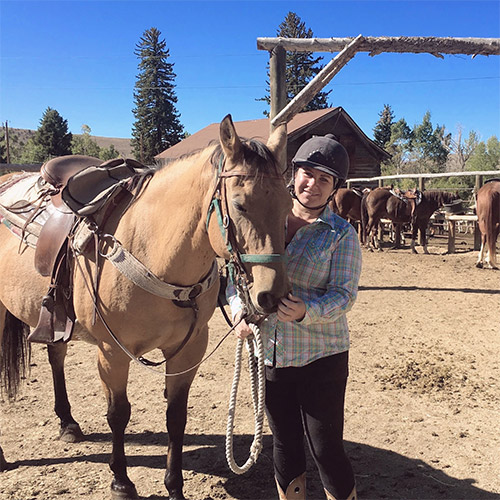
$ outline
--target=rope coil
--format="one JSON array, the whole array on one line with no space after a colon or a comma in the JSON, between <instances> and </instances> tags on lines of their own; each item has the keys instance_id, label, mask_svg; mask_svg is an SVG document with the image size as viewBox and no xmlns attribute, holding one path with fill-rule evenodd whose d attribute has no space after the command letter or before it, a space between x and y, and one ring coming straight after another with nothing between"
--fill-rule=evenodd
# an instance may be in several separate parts
<instances>
[{"instance_id":1,"label":"rope coil","mask_svg":"<svg viewBox=\"0 0 500 500\"><path fill-rule=\"evenodd\" d=\"M233 382L231 390L229 405L226 435L226 456L229 467L233 473L240 475L246 473L256 461L262 449L262 441L264 417L265 399L265 383L264 350L259 328L253 323L248 324L254 334L246 338L249 359L248 359L251 382L251 391L253 404L255 428L254 438L250 448L249 458L241 467L236 463L233 453L233 439L234 423L237 394L241 371L243 339L238 339L236 350ZM255 345L257 348L257 356L255 353Z\"/></svg>"}]
</instances>

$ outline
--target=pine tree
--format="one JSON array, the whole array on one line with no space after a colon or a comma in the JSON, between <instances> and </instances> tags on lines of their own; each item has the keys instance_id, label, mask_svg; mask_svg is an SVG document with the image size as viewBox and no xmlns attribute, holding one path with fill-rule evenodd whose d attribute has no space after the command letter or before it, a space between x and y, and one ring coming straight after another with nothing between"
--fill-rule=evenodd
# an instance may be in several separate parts
<instances>
[{"instance_id":1,"label":"pine tree","mask_svg":"<svg viewBox=\"0 0 500 500\"><path fill-rule=\"evenodd\" d=\"M176 109L177 98L174 89L174 83L176 76L173 70L173 63L166 62L170 55L164 39L160 39L161 33L156 27L145 31L136 47L135 54L140 60L138 67L139 72L135 86L134 95L135 106L133 113L136 119L133 125L132 134L132 143L136 158L145 163L152 163L156 155L180 141L183 136L183 127L179 120L180 115Z\"/></svg>"},{"instance_id":2,"label":"pine tree","mask_svg":"<svg viewBox=\"0 0 500 500\"><path fill-rule=\"evenodd\" d=\"M323 67L320 63L322 61L322 57L315 58L312 52L297 52L287 51L286 58L286 74L287 102L289 102L320 72ZM296 13L289 12L277 30L277 36L287 38L314 38L313 31L307 28L304 23ZM320 91L316 95L308 104L303 111L311 111L321 109L329 108L328 97L331 91L326 92ZM269 81L266 96L256 100L265 101L270 105L270 100ZM264 115L268 116L269 112L264 110ZM268 66L268 76L269 74L269 64Z\"/></svg>"},{"instance_id":3,"label":"pine tree","mask_svg":"<svg viewBox=\"0 0 500 500\"><path fill-rule=\"evenodd\" d=\"M394 122L394 114L390 105L384 103L384 108L379 114L379 120L375 126L373 130L374 140L376 144L383 148L390 142L391 136L391 128Z\"/></svg>"},{"instance_id":4,"label":"pine tree","mask_svg":"<svg viewBox=\"0 0 500 500\"><path fill-rule=\"evenodd\" d=\"M33 143L37 152L37 157L34 161L44 161L52 157L67 155L71 154L71 149L72 135L68 130L68 124L55 109L48 107L45 111L40 122L40 126L37 130L33 139Z\"/></svg>"}]
</instances>

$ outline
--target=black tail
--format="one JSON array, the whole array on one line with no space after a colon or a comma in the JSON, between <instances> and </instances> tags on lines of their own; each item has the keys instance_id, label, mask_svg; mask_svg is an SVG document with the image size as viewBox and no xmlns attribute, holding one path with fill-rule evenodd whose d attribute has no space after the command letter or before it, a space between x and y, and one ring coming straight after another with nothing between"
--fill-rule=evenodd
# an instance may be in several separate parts
<instances>
[{"instance_id":1,"label":"black tail","mask_svg":"<svg viewBox=\"0 0 500 500\"><path fill-rule=\"evenodd\" d=\"M5 395L10 400L14 400L17 396L21 381L26 375L29 370L31 354L31 346L27 339L30 327L7 311L6 314L0 354L0 392Z\"/></svg>"},{"instance_id":2,"label":"black tail","mask_svg":"<svg viewBox=\"0 0 500 500\"><path fill-rule=\"evenodd\" d=\"M366 233L368 221L368 212L366 204L366 198L368 194L366 193L362 196L361 203L361 237L360 239L362 244L366 244L367 242L367 235Z\"/></svg>"}]
</instances>

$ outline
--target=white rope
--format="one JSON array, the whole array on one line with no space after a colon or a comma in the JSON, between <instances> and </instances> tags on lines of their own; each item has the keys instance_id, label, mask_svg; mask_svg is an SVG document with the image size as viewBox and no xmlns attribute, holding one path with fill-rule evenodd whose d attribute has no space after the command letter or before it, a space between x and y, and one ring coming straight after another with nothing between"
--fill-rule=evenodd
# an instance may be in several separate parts
<instances>
[{"instance_id":1,"label":"white rope","mask_svg":"<svg viewBox=\"0 0 500 500\"><path fill-rule=\"evenodd\" d=\"M234 375L230 398L228 416L226 435L226 456L229 467L235 474L243 474L247 472L256 461L262 449L262 440L264 416L265 397L264 351L259 328L254 324L250 323L249 326L252 329L253 335L246 338L247 347L249 352L249 369L251 380L251 391L254 410L255 429L254 438L250 450L249 458L241 467L235 462L233 454L233 435L237 393L241 370L242 348L244 343L243 339L238 339L236 350L235 361ZM257 348L257 358L255 354L254 341Z\"/></svg>"}]
</instances>

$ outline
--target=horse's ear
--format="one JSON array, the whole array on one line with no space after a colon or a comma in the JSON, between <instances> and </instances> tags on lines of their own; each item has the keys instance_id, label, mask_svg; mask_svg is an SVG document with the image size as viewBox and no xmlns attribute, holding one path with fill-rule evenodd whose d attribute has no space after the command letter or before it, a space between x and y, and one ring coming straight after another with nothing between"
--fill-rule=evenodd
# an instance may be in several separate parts
<instances>
[{"instance_id":1,"label":"horse's ear","mask_svg":"<svg viewBox=\"0 0 500 500\"><path fill-rule=\"evenodd\" d=\"M278 163L279 172L284 173L287 167L287 131L286 122L280 125L273 131L268 140L267 145L270 151L272 152Z\"/></svg>"},{"instance_id":2,"label":"horse's ear","mask_svg":"<svg viewBox=\"0 0 500 500\"><path fill-rule=\"evenodd\" d=\"M222 121L220 125L220 141L224 154L227 158L231 160L235 160L241 156L242 152L242 144L237 134L230 114L228 114Z\"/></svg>"}]
</instances>

